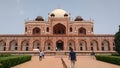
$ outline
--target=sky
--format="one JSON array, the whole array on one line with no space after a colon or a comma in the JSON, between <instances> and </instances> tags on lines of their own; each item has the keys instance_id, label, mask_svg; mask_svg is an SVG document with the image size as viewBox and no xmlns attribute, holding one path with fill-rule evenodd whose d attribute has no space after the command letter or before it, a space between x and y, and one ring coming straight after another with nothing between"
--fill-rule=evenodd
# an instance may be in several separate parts
<instances>
[{"instance_id":1,"label":"sky","mask_svg":"<svg viewBox=\"0 0 120 68\"><path fill-rule=\"evenodd\" d=\"M48 13L52 12L55 9L59 7L64 10L70 13L71 13L71 19L75 19L77 17L75 16L80 16L84 19L86 20L90 20L90 19L94 20L94 34L116 34L114 33L118 32L120 23L120 0L0 0L0 34L24 34L25 19L26 20L33 20L38 16L42 16L46 21L48 18Z\"/></svg>"}]
</instances>

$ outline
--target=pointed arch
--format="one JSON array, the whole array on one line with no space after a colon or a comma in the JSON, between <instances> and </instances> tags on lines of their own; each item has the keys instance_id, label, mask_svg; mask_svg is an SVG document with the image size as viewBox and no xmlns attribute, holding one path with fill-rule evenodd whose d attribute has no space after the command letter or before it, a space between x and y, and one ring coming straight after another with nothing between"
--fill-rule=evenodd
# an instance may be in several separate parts
<instances>
[{"instance_id":1,"label":"pointed arch","mask_svg":"<svg viewBox=\"0 0 120 68\"><path fill-rule=\"evenodd\" d=\"M71 26L70 28L70 32L74 31L73 30Z\"/></svg>"},{"instance_id":2,"label":"pointed arch","mask_svg":"<svg viewBox=\"0 0 120 68\"><path fill-rule=\"evenodd\" d=\"M33 33L32 31L33 35L39 35L41 33L41 29L37 27L33 28Z\"/></svg>"},{"instance_id":3,"label":"pointed arch","mask_svg":"<svg viewBox=\"0 0 120 68\"><path fill-rule=\"evenodd\" d=\"M59 23L57 24L53 27L53 34L66 34L66 27L62 24Z\"/></svg>"},{"instance_id":4,"label":"pointed arch","mask_svg":"<svg viewBox=\"0 0 120 68\"><path fill-rule=\"evenodd\" d=\"M18 50L18 44L17 40L13 40L11 41L10 42L10 50L13 51Z\"/></svg>"},{"instance_id":5,"label":"pointed arch","mask_svg":"<svg viewBox=\"0 0 120 68\"><path fill-rule=\"evenodd\" d=\"M105 40L103 40L101 44L102 45L101 49L103 50L101 51L109 51L110 50L109 41Z\"/></svg>"},{"instance_id":6,"label":"pointed arch","mask_svg":"<svg viewBox=\"0 0 120 68\"><path fill-rule=\"evenodd\" d=\"M67 50L71 50L69 49L72 48L75 50L75 42L76 41L70 40L68 42Z\"/></svg>"},{"instance_id":7,"label":"pointed arch","mask_svg":"<svg viewBox=\"0 0 120 68\"><path fill-rule=\"evenodd\" d=\"M48 51L52 51L53 49L53 45L52 47L53 44L51 40L47 40L46 42L45 40L45 44L44 48L45 46L44 50Z\"/></svg>"},{"instance_id":8,"label":"pointed arch","mask_svg":"<svg viewBox=\"0 0 120 68\"><path fill-rule=\"evenodd\" d=\"M6 49L6 42L3 40L1 40L0 43L0 51L5 51Z\"/></svg>"},{"instance_id":9,"label":"pointed arch","mask_svg":"<svg viewBox=\"0 0 120 68\"><path fill-rule=\"evenodd\" d=\"M90 46L91 50L97 51L98 49L99 51L98 46L98 42L96 40L92 40L91 42L90 40Z\"/></svg>"},{"instance_id":10,"label":"pointed arch","mask_svg":"<svg viewBox=\"0 0 120 68\"><path fill-rule=\"evenodd\" d=\"M86 29L82 27L78 29L78 34L86 34Z\"/></svg>"},{"instance_id":11,"label":"pointed arch","mask_svg":"<svg viewBox=\"0 0 120 68\"><path fill-rule=\"evenodd\" d=\"M79 43L79 50L82 51L86 51L87 49L87 45L86 41L82 40L80 40Z\"/></svg>"},{"instance_id":12,"label":"pointed arch","mask_svg":"<svg viewBox=\"0 0 120 68\"><path fill-rule=\"evenodd\" d=\"M57 42L56 40L56 50L64 50L64 42L62 40L58 40Z\"/></svg>"},{"instance_id":13,"label":"pointed arch","mask_svg":"<svg viewBox=\"0 0 120 68\"><path fill-rule=\"evenodd\" d=\"M33 43L33 49L39 49L40 51L41 47L41 42L39 40L35 40Z\"/></svg>"},{"instance_id":14,"label":"pointed arch","mask_svg":"<svg viewBox=\"0 0 120 68\"><path fill-rule=\"evenodd\" d=\"M24 42L23 40L21 44L22 46L22 51L28 51L29 49L29 41L28 40L24 40Z\"/></svg>"}]
</instances>

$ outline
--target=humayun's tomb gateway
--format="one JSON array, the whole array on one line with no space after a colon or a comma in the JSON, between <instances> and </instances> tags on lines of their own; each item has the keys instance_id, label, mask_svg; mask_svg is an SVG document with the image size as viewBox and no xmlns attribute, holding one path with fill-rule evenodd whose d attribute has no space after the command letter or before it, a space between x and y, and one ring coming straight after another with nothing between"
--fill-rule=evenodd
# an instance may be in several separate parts
<instances>
[{"instance_id":1,"label":"humayun's tomb gateway","mask_svg":"<svg viewBox=\"0 0 120 68\"><path fill-rule=\"evenodd\" d=\"M84 20L81 16L77 16L74 20L71 20L70 15L71 14L62 9L59 8L52 11L53 12L48 13L48 19L46 22L42 16L35 17L37 18L33 20L29 20L25 21L25 34L17 35L0 35L0 51L33 51L33 49L38 49L46 51L69 51L69 48L72 47L75 51L79 52L83 52L85 51L89 52L92 50L96 51L97 52L115 52L114 39L114 35L106 34L94 34L94 25L93 21L89 20Z\"/></svg>"}]
</instances>

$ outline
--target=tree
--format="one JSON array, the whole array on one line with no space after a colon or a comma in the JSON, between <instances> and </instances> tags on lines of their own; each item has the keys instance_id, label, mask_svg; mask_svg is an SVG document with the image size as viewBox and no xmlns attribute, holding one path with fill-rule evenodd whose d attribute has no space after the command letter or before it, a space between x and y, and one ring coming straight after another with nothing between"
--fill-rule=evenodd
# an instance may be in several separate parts
<instances>
[{"instance_id":1,"label":"tree","mask_svg":"<svg viewBox=\"0 0 120 68\"><path fill-rule=\"evenodd\" d=\"M120 24L119 26L119 30L115 35L115 39L114 40L117 53L119 53L120 55Z\"/></svg>"}]
</instances>

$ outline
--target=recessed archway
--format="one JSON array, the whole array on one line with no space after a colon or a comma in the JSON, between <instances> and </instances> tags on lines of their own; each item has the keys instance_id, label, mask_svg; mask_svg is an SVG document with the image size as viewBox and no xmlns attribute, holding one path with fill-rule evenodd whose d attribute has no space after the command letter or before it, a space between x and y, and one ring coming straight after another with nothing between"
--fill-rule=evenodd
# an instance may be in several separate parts
<instances>
[{"instance_id":1,"label":"recessed archway","mask_svg":"<svg viewBox=\"0 0 120 68\"><path fill-rule=\"evenodd\" d=\"M22 46L22 51L28 51L29 49L29 41L28 40L24 40L24 42L23 40L21 44Z\"/></svg>"},{"instance_id":2,"label":"recessed archway","mask_svg":"<svg viewBox=\"0 0 120 68\"><path fill-rule=\"evenodd\" d=\"M35 35L39 35L41 32L40 28L36 27L33 29L33 34Z\"/></svg>"},{"instance_id":3,"label":"recessed archway","mask_svg":"<svg viewBox=\"0 0 120 68\"><path fill-rule=\"evenodd\" d=\"M33 49L41 49L41 44L39 40L35 40L33 43Z\"/></svg>"},{"instance_id":4,"label":"recessed archway","mask_svg":"<svg viewBox=\"0 0 120 68\"><path fill-rule=\"evenodd\" d=\"M17 50L18 48L18 44L17 40L12 40L10 43L10 50L13 51Z\"/></svg>"},{"instance_id":5,"label":"recessed archway","mask_svg":"<svg viewBox=\"0 0 120 68\"><path fill-rule=\"evenodd\" d=\"M53 27L53 34L66 34L66 27L62 24L59 23L57 24Z\"/></svg>"},{"instance_id":6,"label":"recessed archway","mask_svg":"<svg viewBox=\"0 0 120 68\"><path fill-rule=\"evenodd\" d=\"M56 43L56 50L64 50L64 42L60 40L59 39Z\"/></svg>"},{"instance_id":7,"label":"recessed archway","mask_svg":"<svg viewBox=\"0 0 120 68\"><path fill-rule=\"evenodd\" d=\"M6 42L3 40L1 40L0 43L0 51L5 51L6 49Z\"/></svg>"},{"instance_id":8,"label":"recessed archway","mask_svg":"<svg viewBox=\"0 0 120 68\"><path fill-rule=\"evenodd\" d=\"M86 34L86 29L82 27L78 29L78 34L84 34L82 35Z\"/></svg>"}]
</instances>

